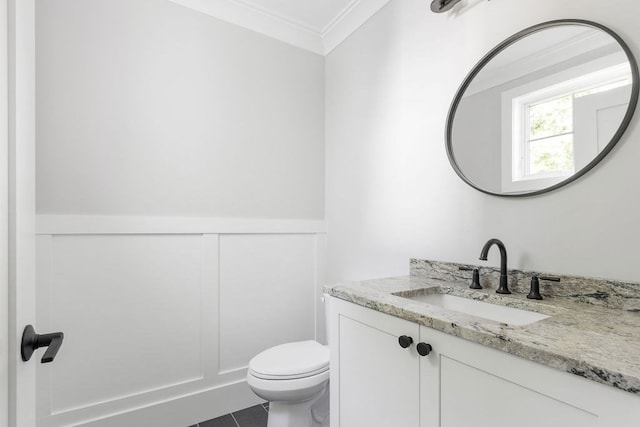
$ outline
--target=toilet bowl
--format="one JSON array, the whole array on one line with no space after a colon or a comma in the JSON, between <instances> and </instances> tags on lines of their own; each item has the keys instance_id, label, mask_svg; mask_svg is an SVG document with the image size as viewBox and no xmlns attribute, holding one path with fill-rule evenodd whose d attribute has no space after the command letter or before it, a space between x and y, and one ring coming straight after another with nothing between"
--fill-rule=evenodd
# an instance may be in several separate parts
<instances>
[{"instance_id":1,"label":"toilet bowl","mask_svg":"<svg viewBox=\"0 0 640 427\"><path fill-rule=\"evenodd\" d=\"M315 341L303 341L284 344L266 350L254 357L249 363L247 378L248 385L257 396L269 401L269 413L267 427L329 427L329 349Z\"/></svg>"}]
</instances>

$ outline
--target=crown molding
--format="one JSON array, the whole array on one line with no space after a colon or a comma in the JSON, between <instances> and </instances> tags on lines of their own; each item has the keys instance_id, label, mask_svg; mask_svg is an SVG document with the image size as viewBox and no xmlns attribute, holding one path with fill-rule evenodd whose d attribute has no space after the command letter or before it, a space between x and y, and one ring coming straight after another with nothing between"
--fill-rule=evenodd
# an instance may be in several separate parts
<instances>
[{"instance_id":1,"label":"crown molding","mask_svg":"<svg viewBox=\"0 0 640 427\"><path fill-rule=\"evenodd\" d=\"M361 26L380 10L390 2L390 0L354 0L339 14L333 20L321 33L325 55L329 53L346 39Z\"/></svg>"},{"instance_id":2,"label":"crown molding","mask_svg":"<svg viewBox=\"0 0 640 427\"><path fill-rule=\"evenodd\" d=\"M255 6L247 0L169 0L175 3L225 21L251 30L281 41L321 55L326 55L343 41L391 0L353 0L325 27L320 29L311 27L293 18L281 15L276 12Z\"/></svg>"}]
</instances>

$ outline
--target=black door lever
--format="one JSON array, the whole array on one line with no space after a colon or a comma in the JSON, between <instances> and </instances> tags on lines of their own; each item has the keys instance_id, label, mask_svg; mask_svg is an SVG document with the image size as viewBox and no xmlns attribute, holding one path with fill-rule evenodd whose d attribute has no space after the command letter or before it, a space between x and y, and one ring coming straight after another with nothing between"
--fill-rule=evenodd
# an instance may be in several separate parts
<instances>
[{"instance_id":1,"label":"black door lever","mask_svg":"<svg viewBox=\"0 0 640 427\"><path fill-rule=\"evenodd\" d=\"M22 360L26 362L30 359L35 350L42 347L48 347L41 360L41 363L47 363L51 362L55 359L56 355L62 344L65 335L61 332L46 334L36 334L32 325L27 325L24 330L22 338L21 349Z\"/></svg>"}]
</instances>

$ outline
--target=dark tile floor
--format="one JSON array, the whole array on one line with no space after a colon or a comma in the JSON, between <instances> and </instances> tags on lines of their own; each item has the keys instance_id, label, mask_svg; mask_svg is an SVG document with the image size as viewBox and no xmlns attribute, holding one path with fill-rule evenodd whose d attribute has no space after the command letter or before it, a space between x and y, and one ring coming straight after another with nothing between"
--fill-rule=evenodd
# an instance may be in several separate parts
<instances>
[{"instance_id":1,"label":"dark tile floor","mask_svg":"<svg viewBox=\"0 0 640 427\"><path fill-rule=\"evenodd\" d=\"M201 422L191 427L267 427L268 403L265 404L252 407L216 418L211 420Z\"/></svg>"}]
</instances>

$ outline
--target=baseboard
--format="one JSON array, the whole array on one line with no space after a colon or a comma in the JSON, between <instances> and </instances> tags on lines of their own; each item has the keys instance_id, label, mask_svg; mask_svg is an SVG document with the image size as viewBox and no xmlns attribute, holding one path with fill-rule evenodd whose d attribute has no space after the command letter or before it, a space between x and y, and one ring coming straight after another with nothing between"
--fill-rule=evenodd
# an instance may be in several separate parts
<instances>
[{"instance_id":1,"label":"baseboard","mask_svg":"<svg viewBox=\"0 0 640 427\"><path fill-rule=\"evenodd\" d=\"M156 404L118 414L111 415L106 418L90 421L76 426L97 427L147 426L162 427L185 427L265 402L251 391L245 380L239 382L166 401L156 403Z\"/></svg>"}]
</instances>

